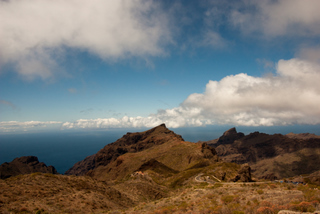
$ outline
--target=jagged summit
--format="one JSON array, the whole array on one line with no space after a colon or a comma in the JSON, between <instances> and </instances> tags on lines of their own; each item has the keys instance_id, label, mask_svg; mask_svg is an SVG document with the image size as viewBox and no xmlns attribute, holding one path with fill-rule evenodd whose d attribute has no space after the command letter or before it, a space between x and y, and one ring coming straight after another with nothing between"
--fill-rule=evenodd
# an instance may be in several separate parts
<instances>
[{"instance_id":1,"label":"jagged summit","mask_svg":"<svg viewBox=\"0 0 320 214\"><path fill-rule=\"evenodd\" d=\"M297 134L290 133L286 135L276 134L271 135L259 132L255 132L245 135L241 132L237 132L235 128L231 128L225 132L217 141L208 141L208 144L216 149L218 155L224 162L233 162L240 164L249 163L254 175L259 178L278 178L290 177L302 174L307 174L320 169L319 161L320 163L320 137L316 135L307 133Z\"/></svg>"},{"instance_id":2,"label":"jagged summit","mask_svg":"<svg viewBox=\"0 0 320 214\"><path fill-rule=\"evenodd\" d=\"M237 134L236 128L234 127L224 132L222 136L228 136Z\"/></svg>"},{"instance_id":3,"label":"jagged summit","mask_svg":"<svg viewBox=\"0 0 320 214\"><path fill-rule=\"evenodd\" d=\"M217 145L224 144L232 144L234 141L239 139L245 136L242 132L237 132L235 127L232 128L224 132L222 136L218 139L217 144Z\"/></svg>"},{"instance_id":4,"label":"jagged summit","mask_svg":"<svg viewBox=\"0 0 320 214\"><path fill-rule=\"evenodd\" d=\"M112 143L107 145L96 154L88 157L85 159L77 163L71 168L64 174L83 175L99 166L104 166L115 160L119 156L129 152L133 153L148 149L156 145L160 145L169 141L185 141L181 136L166 128L165 124L162 124L153 128L143 132L137 132L133 133L129 132L123 136L123 137Z\"/></svg>"}]
</instances>

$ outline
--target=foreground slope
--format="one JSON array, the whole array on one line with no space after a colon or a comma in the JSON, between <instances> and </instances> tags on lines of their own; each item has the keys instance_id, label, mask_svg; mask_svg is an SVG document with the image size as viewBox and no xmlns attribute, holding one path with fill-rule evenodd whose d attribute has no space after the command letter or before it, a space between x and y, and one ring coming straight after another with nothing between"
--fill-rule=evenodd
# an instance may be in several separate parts
<instances>
[{"instance_id":1,"label":"foreground slope","mask_svg":"<svg viewBox=\"0 0 320 214\"><path fill-rule=\"evenodd\" d=\"M219 139L207 142L208 144L216 149L218 155L226 162L234 162L239 164L248 163L251 167L253 172L257 177L262 178L272 179L290 177L303 174L308 174L318 170L320 170L320 137L312 134L293 134L291 133L287 135L276 134L272 135L256 132L245 135L242 133L238 133L234 127L224 133Z\"/></svg>"},{"instance_id":2,"label":"foreground slope","mask_svg":"<svg viewBox=\"0 0 320 214\"><path fill-rule=\"evenodd\" d=\"M21 175L4 180L0 180L0 213L34 213L37 211L46 211L43 213L95 213L107 210L128 208L136 204L129 197L115 189L115 188L87 177L80 177L59 175L36 173L33 174Z\"/></svg>"}]
</instances>

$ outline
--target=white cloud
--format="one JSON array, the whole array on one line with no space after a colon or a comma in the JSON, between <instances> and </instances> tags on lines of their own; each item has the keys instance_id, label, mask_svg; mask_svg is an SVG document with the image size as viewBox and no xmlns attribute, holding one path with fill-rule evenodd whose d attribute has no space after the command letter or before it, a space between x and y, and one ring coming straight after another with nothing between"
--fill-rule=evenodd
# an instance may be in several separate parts
<instances>
[{"instance_id":1,"label":"white cloud","mask_svg":"<svg viewBox=\"0 0 320 214\"><path fill-rule=\"evenodd\" d=\"M316 0L310 0L306 1L298 0L280 0L276 1L270 0L263 0L259 1L251 0L248 1L244 1L243 7L235 8L234 9L231 14L231 20L233 24L241 28L242 32L249 33L260 32L268 36L280 36L284 35L295 36L317 36L320 32L320 14L317 9L320 8L320 1Z\"/></svg>"},{"instance_id":2,"label":"white cloud","mask_svg":"<svg viewBox=\"0 0 320 214\"><path fill-rule=\"evenodd\" d=\"M304 124L313 124L320 123L320 85L317 83L320 78L320 66L312 62L299 59L293 59L289 60L279 60L277 68L277 75L269 77L253 77L246 74L240 74L232 76L228 76L219 81L210 81L207 85L204 94L192 94L183 102L182 106L201 109L201 116L212 119L213 122L219 124L225 124L248 125L253 126L264 125L268 126L273 125Z\"/></svg>"},{"instance_id":3,"label":"white cloud","mask_svg":"<svg viewBox=\"0 0 320 214\"><path fill-rule=\"evenodd\" d=\"M24 122L14 121L3 121L1 122L0 123L0 131L3 132L22 131L29 131L30 129L37 128L46 128L47 126L60 124L63 122L53 121L44 121L46 122L40 121L28 121Z\"/></svg>"},{"instance_id":4,"label":"white cloud","mask_svg":"<svg viewBox=\"0 0 320 214\"><path fill-rule=\"evenodd\" d=\"M73 48L82 51L87 51L98 56L103 59L107 59L115 60L121 58L133 56L138 56L161 55L165 53L161 45L170 41L170 33L168 29L168 21L157 4L151 0L127 0L113 1L95 0L91 1L81 0L57 0L53 1L47 0L34 0L31 2L20 0L0 1L0 64L13 63L19 73L29 79L36 77L47 79L53 76L52 70L57 67L61 58L60 54L63 54L64 47Z\"/></svg>"},{"instance_id":5,"label":"white cloud","mask_svg":"<svg viewBox=\"0 0 320 214\"><path fill-rule=\"evenodd\" d=\"M249 126L265 126L299 124L320 124L320 85L318 82L320 78L320 65L311 61L294 58L289 60L280 60L277 64L277 74L273 76L259 77L255 77L242 73L235 75L228 76L219 81L210 81L206 86L205 92L192 94L178 107L159 111L147 117L125 117L118 119L114 118L89 120L83 119L73 122L63 123L62 128L110 128L115 127L119 128L136 127L153 127L164 122L169 127L173 128L189 126L203 126L211 124L227 124Z\"/></svg>"}]
</instances>

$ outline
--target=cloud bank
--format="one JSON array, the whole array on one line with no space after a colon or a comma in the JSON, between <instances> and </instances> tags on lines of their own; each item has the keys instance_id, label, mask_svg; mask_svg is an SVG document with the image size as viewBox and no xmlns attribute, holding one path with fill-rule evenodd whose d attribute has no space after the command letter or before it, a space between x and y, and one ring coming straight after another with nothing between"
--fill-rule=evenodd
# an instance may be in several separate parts
<instances>
[{"instance_id":1,"label":"cloud bank","mask_svg":"<svg viewBox=\"0 0 320 214\"><path fill-rule=\"evenodd\" d=\"M0 1L0 67L5 64L13 64L17 72L29 80L38 77L45 79L53 77L53 70L57 69L64 55L65 49L70 48L80 51L86 51L99 57L105 60L116 60L120 58L135 56L143 57L146 56L156 56L164 54L163 46L162 45L170 41L170 32L168 28L168 20L163 14L160 6L151 0L124 0L114 1L94 0L90 1L82 0L57 0L53 1L49 0L35 0L31 2L20 0Z\"/></svg>"},{"instance_id":2,"label":"cloud bank","mask_svg":"<svg viewBox=\"0 0 320 214\"><path fill-rule=\"evenodd\" d=\"M24 122L14 121L3 121L5 122L0 122L0 131L3 132L8 132L20 130L21 131L27 131L33 128L45 128L48 126L53 125L62 124L62 122L54 121L45 121L47 122L39 121L28 121Z\"/></svg>"},{"instance_id":3,"label":"cloud bank","mask_svg":"<svg viewBox=\"0 0 320 214\"><path fill-rule=\"evenodd\" d=\"M161 123L165 123L169 127L174 128L190 126L201 126L219 124L228 124L246 126L266 126L281 125L304 124L320 124L320 86L318 82L320 78L320 65L312 61L298 58L294 58L289 60L281 60L277 63L276 74L263 77L255 77L242 73L225 77L219 81L209 81L206 86L204 93L198 93L192 94L178 107L159 111L147 117L131 117L99 119L93 119L91 120L83 119L73 122L67 122L62 125L63 129L76 128L106 128L141 127L153 127Z\"/></svg>"}]
</instances>

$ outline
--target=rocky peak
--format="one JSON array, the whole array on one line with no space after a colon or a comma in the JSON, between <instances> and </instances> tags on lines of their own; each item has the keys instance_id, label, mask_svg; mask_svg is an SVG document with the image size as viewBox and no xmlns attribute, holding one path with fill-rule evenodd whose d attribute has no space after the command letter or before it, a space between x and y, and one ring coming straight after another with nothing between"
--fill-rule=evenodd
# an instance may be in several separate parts
<instances>
[{"instance_id":1,"label":"rocky peak","mask_svg":"<svg viewBox=\"0 0 320 214\"><path fill-rule=\"evenodd\" d=\"M18 162L28 164L34 162L39 163L39 161L37 157L35 156L22 156L24 157L16 158L12 161L14 162Z\"/></svg>"},{"instance_id":2,"label":"rocky peak","mask_svg":"<svg viewBox=\"0 0 320 214\"><path fill-rule=\"evenodd\" d=\"M119 156L129 152L132 153L143 151L156 145L160 145L170 141L174 141L176 140L180 141L184 141L182 137L176 134L172 131L166 128L165 123L160 125L146 131L142 132L131 133L129 132L119 139L113 143L107 145L96 154L86 159L75 164L72 168L68 170L65 174L84 175L89 171L99 166L106 166L111 162L116 160Z\"/></svg>"},{"instance_id":3,"label":"rocky peak","mask_svg":"<svg viewBox=\"0 0 320 214\"><path fill-rule=\"evenodd\" d=\"M46 164L42 162L39 162L38 158L34 156L24 156L19 158L15 158L12 162L8 163L6 162L1 165L0 166L0 178L3 179L22 174L27 174L37 172L48 173L55 174L59 174L53 166L46 166Z\"/></svg>"},{"instance_id":4,"label":"rocky peak","mask_svg":"<svg viewBox=\"0 0 320 214\"><path fill-rule=\"evenodd\" d=\"M232 128L224 132L222 136L218 139L217 143L218 145L223 144L232 144L234 141L239 139L245 136L243 133L239 132L239 133L237 132L235 127Z\"/></svg>"},{"instance_id":5,"label":"rocky peak","mask_svg":"<svg viewBox=\"0 0 320 214\"><path fill-rule=\"evenodd\" d=\"M224 132L222 136L232 136L237 134L236 128L234 127Z\"/></svg>"}]
</instances>

